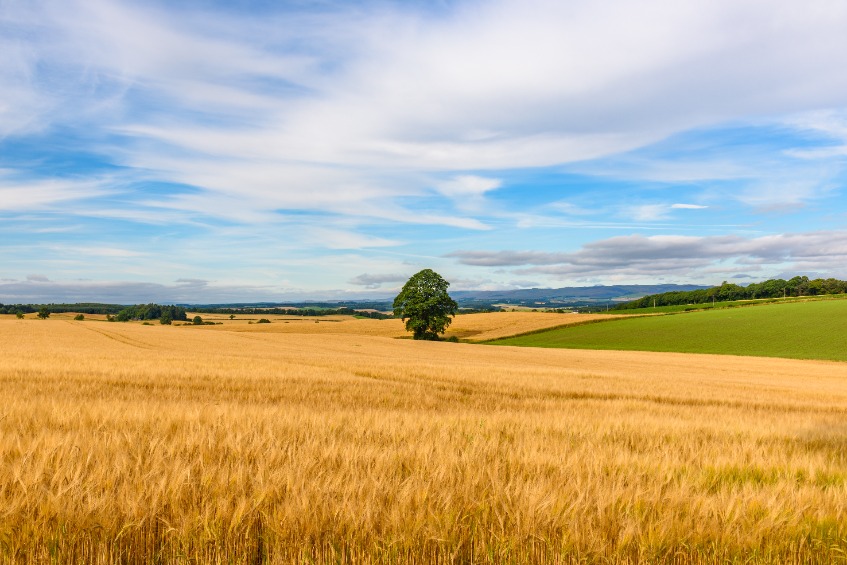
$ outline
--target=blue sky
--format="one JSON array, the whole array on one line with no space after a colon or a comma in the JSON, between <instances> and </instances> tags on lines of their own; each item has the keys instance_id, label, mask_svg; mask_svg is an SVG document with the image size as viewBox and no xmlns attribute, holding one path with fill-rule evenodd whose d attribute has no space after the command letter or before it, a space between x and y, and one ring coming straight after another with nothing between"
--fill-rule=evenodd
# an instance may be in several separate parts
<instances>
[{"instance_id":1,"label":"blue sky","mask_svg":"<svg viewBox=\"0 0 847 565\"><path fill-rule=\"evenodd\" d=\"M847 278L847 4L839 1L671 0L334 2L171 2L2 0L0 15L0 302L97 300L117 302L214 302L391 296L410 274L427 267L438 270L457 290L668 282L712 284L727 280L742 283L795 274Z\"/></svg>"}]
</instances>

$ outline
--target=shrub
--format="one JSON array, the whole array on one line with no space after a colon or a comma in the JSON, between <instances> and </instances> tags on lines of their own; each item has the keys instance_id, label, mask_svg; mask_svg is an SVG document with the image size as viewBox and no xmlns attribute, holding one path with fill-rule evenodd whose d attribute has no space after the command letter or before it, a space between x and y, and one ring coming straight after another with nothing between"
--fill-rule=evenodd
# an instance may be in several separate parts
<instances>
[{"instance_id":1,"label":"shrub","mask_svg":"<svg viewBox=\"0 0 847 565\"><path fill-rule=\"evenodd\" d=\"M76 321L83 321L85 318L84 314L80 314L82 313L78 314L74 317L75 322Z\"/></svg>"},{"instance_id":2,"label":"shrub","mask_svg":"<svg viewBox=\"0 0 847 565\"><path fill-rule=\"evenodd\" d=\"M203 325L203 321L201 317L201 316L198 315L193 318L193 325Z\"/></svg>"},{"instance_id":3,"label":"shrub","mask_svg":"<svg viewBox=\"0 0 847 565\"><path fill-rule=\"evenodd\" d=\"M261 324L271 323L269 319L261 318L263 319L259 319L256 323Z\"/></svg>"}]
</instances>

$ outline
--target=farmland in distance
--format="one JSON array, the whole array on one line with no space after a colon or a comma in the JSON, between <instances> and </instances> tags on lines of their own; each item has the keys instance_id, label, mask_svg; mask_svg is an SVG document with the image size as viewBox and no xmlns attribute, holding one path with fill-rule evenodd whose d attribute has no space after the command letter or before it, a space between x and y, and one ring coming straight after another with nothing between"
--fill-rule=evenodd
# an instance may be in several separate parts
<instances>
[{"instance_id":1,"label":"farmland in distance","mask_svg":"<svg viewBox=\"0 0 847 565\"><path fill-rule=\"evenodd\" d=\"M817 301L770 304L626 319L619 317L613 322L583 325L492 341L493 344L554 348L607 349L745 355L847 361L847 300L824 300Z\"/></svg>"},{"instance_id":2,"label":"farmland in distance","mask_svg":"<svg viewBox=\"0 0 847 565\"><path fill-rule=\"evenodd\" d=\"M442 562L507 563L696 561L701 562L838 562L847 547L847 365L833 362L683 354L515 348L393 339L399 321L343 320L188 327L7 318L0 321L3 360L0 371L0 562L371 563ZM480 336L504 313L455 322Z\"/></svg>"}]
</instances>

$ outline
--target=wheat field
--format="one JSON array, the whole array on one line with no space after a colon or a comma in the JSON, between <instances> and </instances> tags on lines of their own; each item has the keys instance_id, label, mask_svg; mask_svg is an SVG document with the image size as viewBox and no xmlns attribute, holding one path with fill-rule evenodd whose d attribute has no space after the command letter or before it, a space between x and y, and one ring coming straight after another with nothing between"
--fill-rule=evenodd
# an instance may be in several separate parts
<instances>
[{"instance_id":1,"label":"wheat field","mask_svg":"<svg viewBox=\"0 0 847 565\"><path fill-rule=\"evenodd\" d=\"M302 331L280 330L286 324L178 327L63 320L0 320L0 560L9 563L722 563L844 563L847 549L847 363L640 352L552 350L398 340L377 331L379 321L297 322ZM480 317L472 331L485 333Z\"/></svg>"},{"instance_id":2,"label":"wheat field","mask_svg":"<svg viewBox=\"0 0 847 565\"><path fill-rule=\"evenodd\" d=\"M400 319L377 320L371 319L357 319L351 316L333 316L311 317L276 315L239 315L231 320L228 315L220 314L200 315L204 320L221 324L218 329L226 331L243 331L273 333L306 333L367 335L398 338L410 336ZM445 333L446 338L454 337L471 342L484 341L555 328L617 318L627 319L627 316L603 314L567 314L536 312L498 312L461 315L455 317ZM260 318L268 319L273 323L250 326ZM196 315L190 312L189 319Z\"/></svg>"}]
</instances>

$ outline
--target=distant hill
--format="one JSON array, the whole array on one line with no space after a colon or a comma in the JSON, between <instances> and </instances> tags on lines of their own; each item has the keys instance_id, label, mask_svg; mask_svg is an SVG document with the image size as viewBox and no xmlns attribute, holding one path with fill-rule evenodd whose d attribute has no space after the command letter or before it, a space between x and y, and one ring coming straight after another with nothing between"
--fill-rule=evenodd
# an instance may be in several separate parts
<instances>
[{"instance_id":1,"label":"distant hill","mask_svg":"<svg viewBox=\"0 0 847 565\"><path fill-rule=\"evenodd\" d=\"M552 308L587 306L634 300L647 295L678 291L686 291L711 288L707 286L691 285L662 284L658 285L626 285L579 287L567 287L555 289L526 289L491 291L450 291L450 295L456 300L463 309L489 309L493 304L504 303L525 306ZM393 296L384 298L292 302L280 303L252 303L192 305L195 310L231 308L279 308L334 309L344 307L360 310L369 309L384 311L392 310Z\"/></svg>"},{"instance_id":2,"label":"distant hill","mask_svg":"<svg viewBox=\"0 0 847 565\"><path fill-rule=\"evenodd\" d=\"M595 301L632 300L646 295L677 291L686 291L709 288L708 286L694 285L661 284L657 285L626 285L579 287L566 287L554 289L527 289L492 291L453 291L449 293L458 301L513 302L537 301L547 303L569 303L589 301Z\"/></svg>"},{"instance_id":3,"label":"distant hill","mask_svg":"<svg viewBox=\"0 0 847 565\"><path fill-rule=\"evenodd\" d=\"M451 291L450 295L456 300L464 311L490 309L493 305L502 303L521 306L545 308L585 307L589 308L612 307L610 303L634 300L650 295L675 292L708 289L712 287L693 285L662 284L658 285L626 285L579 287L568 287L553 289L527 289L488 291ZM176 305L192 311L208 312L215 311L301 308L309 310L311 315L321 315L336 314L335 310L342 308L360 310L391 311L393 296L381 296L368 299L274 302L256 302L213 304L199 304L181 303ZM89 303L71 304L48 304L52 313L71 312L90 314L117 314L128 305ZM0 304L0 314L13 314L18 311L25 313L37 312L43 304L26 304L6 305Z\"/></svg>"}]
</instances>

